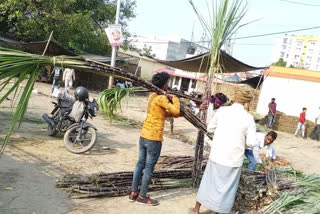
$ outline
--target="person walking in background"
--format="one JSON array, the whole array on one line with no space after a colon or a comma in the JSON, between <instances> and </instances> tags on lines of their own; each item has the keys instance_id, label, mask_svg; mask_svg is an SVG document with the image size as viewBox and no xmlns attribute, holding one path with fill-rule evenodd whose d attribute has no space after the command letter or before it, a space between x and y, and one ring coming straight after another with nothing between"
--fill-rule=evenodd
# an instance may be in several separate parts
<instances>
[{"instance_id":1,"label":"person walking in background","mask_svg":"<svg viewBox=\"0 0 320 214\"><path fill-rule=\"evenodd\" d=\"M248 167L248 171L255 171L256 165L257 163L261 165L264 169L265 173L267 172L267 168L263 163L259 155L261 150L265 147L267 147L266 158L270 158L273 162L276 159L275 150L272 144L273 144L277 137L277 133L273 131L271 131L266 134L260 133L256 133L256 139L257 145L253 148L246 148L245 151L245 156L248 158L249 162Z\"/></svg>"},{"instance_id":2,"label":"person walking in background","mask_svg":"<svg viewBox=\"0 0 320 214\"><path fill-rule=\"evenodd\" d=\"M319 141L320 139L320 106L319 109L316 119L315 117L315 121L316 125L310 134L309 137L310 138L314 140L315 140Z\"/></svg>"},{"instance_id":3,"label":"person walking in background","mask_svg":"<svg viewBox=\"0 0 320 214\"><path fill-rule=\"evenodd\" d=\"M129 197L129 201L151 206L154 206L160 204L155 200L154 200L147 196L148 186L151 180L154 169L160 155L162 146L164 125L166 117L179 117L180 113L180 102L177 97L169 95L160 95L154 92L150 94L148 99L147 116L144 122L140 136L139 145L139 159L133 172L132 191ZM152 83L159 88L167 92L170 75L165 72L155 74L152 78ZM141 180L141 187L139 192L138 187Z\"/></svg>"},{"instance_id":4,"label":"person walking in background","mask_svg":"<svg viewBox=\"0 0 320 214\"><path fill-rule=\"evenodd\" d=\"M71 87L72 89L73 83L75 80L75 74L74 69L66 68L64 71L63 78L64 83L65 81L65 91L68 92Z\"/></svg>"},{"instance_id":5,"label":"person walking in background","mask_svg":"<svg viewBox=\"0 0 320 214\"><path fill-rule=\"evenodd\" d=\"M301 113L298 121L297 128L294 134L295 137L297 137L297 134L301 126L302 138L304 138L305 126L306 121L305 119L307 108L304 107L302 110L302 113Z\"/></svg>"},{"instance_id":6,"label":"person walking in background","mask_svg":"<svg viewBox=\"0 0 320 214\"><path fill-rule=\"evenodd\" d=\"M268 114L268 120L267 125L266 123L267 128L272 128L273 124L275 123L276 117L276 110L277 104L275 102L275 98L272 98L271 101L268 106L269 111Z\"/></svg>"},{"instance_id":7,"label":"person walking in background","mask_svg":"<svg viewBox=\"0 0 320 214\"><path fill-rule=\"evenodd\" d=\"M55 68L54 66L54 70L53 68L51 75L53 72L53 81L51 89L51 93L55 92L54 91L55 85L57 84L59 90L61 83L61 78L62 70L61 68L56 66Z\"/></svg>"},{"instance_id":8,"label":"person walking in background","mask_svg":"<svg viewBox=\"0 0 320 214\"><path fill-rule=\"evenodd\" d=\"M196 204L194 208L190 208L189 213L192 214L199 214L200 205L202 205L216 213L229 213L233 207L240 178L243 161L244 159L245 147L254 147L256 144L256 125L253 116L251 115L245 110L244 105L252 100L252 96L250 92L242 89L237 89L234 99L235 103L230 106L223 107L218 109L210 121L207 129L209 133L214 133L211 145L211 151L201 183L198 191Z\"/></svg>"}]
</instances>

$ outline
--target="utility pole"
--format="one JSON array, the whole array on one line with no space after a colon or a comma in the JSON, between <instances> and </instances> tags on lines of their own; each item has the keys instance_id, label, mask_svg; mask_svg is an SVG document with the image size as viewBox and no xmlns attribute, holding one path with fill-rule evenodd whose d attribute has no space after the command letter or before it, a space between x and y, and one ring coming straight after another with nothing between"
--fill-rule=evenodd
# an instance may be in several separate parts
<instances>
[{"instance_id":1,"label":"utility pole","mask_svg":"<svg viewBox=\"0 0 320 214\"><path fill-rule=\"evenodd\" d=\"M116 53L117 47L115 46L112 47L111 63L111 67L115 67L116 55ZM117 6L116 13L115 24L118 24L119 22L120 6L120 0L117 0ZM108 85L108 89L111 89L113 85L113 77L111 76L110 75Z\"/></svg>"}]
</instances>

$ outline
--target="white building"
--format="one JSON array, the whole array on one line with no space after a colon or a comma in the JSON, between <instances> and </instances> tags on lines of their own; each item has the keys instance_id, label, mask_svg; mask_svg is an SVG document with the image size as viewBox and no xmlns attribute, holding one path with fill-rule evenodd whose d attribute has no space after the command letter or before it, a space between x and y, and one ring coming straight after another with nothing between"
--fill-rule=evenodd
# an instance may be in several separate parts
<instances>
[{"instance_id":1,"label":"white building","mask_svg":"<svg viewBox=\"0 0 320 214\"><path fill-rule=\"evenodd\" d=\"M138 36L132 37L130 43L135 47L142 50L144 48L151 48L152 52L155 56L154 58L162 60L179 60L197 55L209 51L209 49L197 44L187 40L181 38L175 35L166 37L156 36L150 37Z\"/></svg>"},{"instance_id":2,"label":"white building","mask_svg":"<svg viewBox=\"0 0 320 214\"><path fill-rule=\"evenodd\" d=\"M210 50L198 44L188 41L177 36L161 37L157 36L149 37L137 36L131 38L131 44L135 47L139 49L147 48L151 48L151 53L154 54L156 59L170 61L180 60L198 55L205 52ZM168 68L161 68L157 70L153 70L152 72L168 72L172 77L169 86L188 93L195 91L197 85L197 81L201 79L197 73L193 72L189 72L178 69L171 68L167 67Z\"/></svg>"},{"instance_id":3,"label":"white building","mask_svg":"<svg viewBox=\"0 0 320 214\"><path fill-rule=\"evenodd\" d=\"M277 39L272 59L273 62L277 62L281 57L286 63L286 67L292 66L298 68L302 68L316 71L320 71L320 38L313 36L305 36L297 35L299 36L291 35L287 35L283 37L278 39Z\"/></svg>"},{"instance_id":4,"label":"white building","mask_svg":"<svg viewBox=\"0 0 320 214\"><path fill-rule=\"evenodd\" d=\"M273 97L276 99L277 106L277 110L291 116L295 116L299 117L303 107L308 108L306 116L307 120L313 121L318 116L320 103L320 98L319 94L320 88L320 72L291 68L272 66L270 69L265 71L265 76L266 76L261 89L257 110L258 113L267 115L268 111L268 105Z\"/></svg>"}]
</instances>

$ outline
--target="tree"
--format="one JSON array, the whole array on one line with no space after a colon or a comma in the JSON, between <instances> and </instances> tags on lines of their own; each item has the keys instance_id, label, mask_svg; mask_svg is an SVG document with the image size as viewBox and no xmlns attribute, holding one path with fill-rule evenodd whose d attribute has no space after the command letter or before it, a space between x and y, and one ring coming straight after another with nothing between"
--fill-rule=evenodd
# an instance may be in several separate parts
<instances>
[{"instance_id":1,"label":"tree","mask_svg":"<svg viewBox=\"0 0 320 214\"><path fill-rule=\"evenodd\" d=\"M152 48L151 46L147 47L145 44L144 47L141 49L137 48L131 44L128 44L128 46L122 49L127 50L128 50L136 52L141 56L145 56L154 58L155 56L156 58L156 54L152 54Z\"/></svg>"},{"instance_id":2,"label":"tree","mask_svg":"<svg viewBox=\"0 0 320 214\"><path fill-rule=\"evenodd\" d=\"M115 0L26 0L7 0L0 3L0 31L15 38L26 42L35 41L42 41L47 39L51 31L54 31L54 39L64 47L73 51L78 54L82 54L85 51L105 55L110 54L111 48L104 30L107 25L114 23L116 8ZM134 11L136 4L136 0L122 0L120 16L120 22L124 28L124 36L130 35L126 30L128 20L135 17Z\"/></svg>"},{"instance_id":3,"label":"tree","mask_svg":"<svg viewBox=\"0 0 320 214\"><path fill-rule=\"evenodd\" d=\"M284 61L283 58L280 58L278 61L272 64L273 65L275 66L286 67L287 62Z\"/></svg>"}]
</instances>

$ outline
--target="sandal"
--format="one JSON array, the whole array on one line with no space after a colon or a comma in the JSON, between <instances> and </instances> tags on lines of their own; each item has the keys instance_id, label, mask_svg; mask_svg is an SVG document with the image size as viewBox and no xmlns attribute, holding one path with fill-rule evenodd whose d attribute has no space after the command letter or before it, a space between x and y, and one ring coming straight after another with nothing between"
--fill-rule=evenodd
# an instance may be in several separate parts
<instances>
[{"instance_id":1,"label":"sandal","mask_svg":"<svg viewBox=\"0 0 320 214\"><path fill-rule=\"evenodd\" d=\"M154 200L149 197L140 198L142 197L140 195L138 198L137 196L136 202L137 204L141 204L151 206L155 206L159 205L159 202L156 200Z\"/></svg>"},{"instance_id":2,"label":"sandal","mask_svg":"<svg viewBox=\"0 0 320 214\"><path fill-rule=\"evenodd\" d=\"M136 201L136 199L137 199L139 194L136 192L132 192L129 197L129 201L132 202Z\"/></svg>"}]
</instances>

